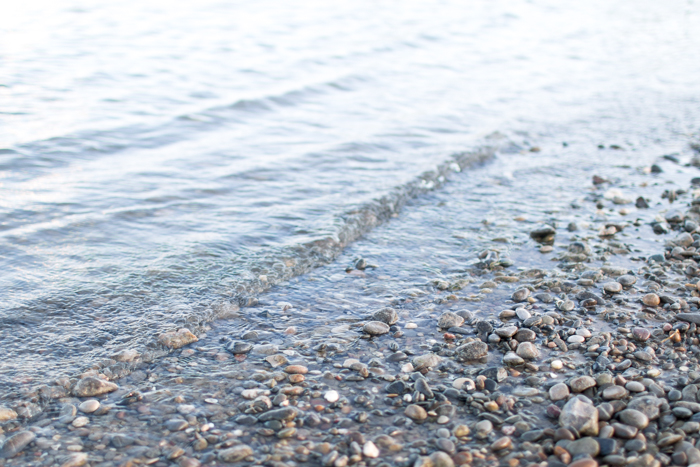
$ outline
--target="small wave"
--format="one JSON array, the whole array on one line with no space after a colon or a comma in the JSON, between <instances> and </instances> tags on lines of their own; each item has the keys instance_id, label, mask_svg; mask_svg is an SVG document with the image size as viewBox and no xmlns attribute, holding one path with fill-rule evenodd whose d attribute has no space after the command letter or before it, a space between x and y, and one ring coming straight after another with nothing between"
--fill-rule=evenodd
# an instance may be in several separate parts
<instances>
[{"instance_id":1,"label":"small wave","mask_svg":"<svg viewBox=\"0 0 700 467\"><path fill-rule=\"evenodd\" d=\"M22 176L31 177L31 169L43 170L67 166L74 160L86 160L127 150L138 149L150 149L167 146L184 140L199 132L209 131L230 123L239 121L247 115L256 115L276 111L277 109L301 105L311 98L333 92L349 92L355 89L357 84L367 81L356 75L347 75L334 80L305 86L273 95L250 99L242 99L230 104L211 107L207 109L175 117L156 126L136 125L97 131L88 131L26 143L13 148L0 149L0 170L22 172Z\"/></svg>"}]
</instances>

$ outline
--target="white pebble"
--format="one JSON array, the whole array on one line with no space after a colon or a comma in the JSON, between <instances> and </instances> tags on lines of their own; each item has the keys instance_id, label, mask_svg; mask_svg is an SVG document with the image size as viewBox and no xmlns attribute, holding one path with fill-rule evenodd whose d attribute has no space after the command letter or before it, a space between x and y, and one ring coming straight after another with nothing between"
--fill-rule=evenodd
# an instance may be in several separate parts
<instances>
[{"instance_id":1,"label":"white pebble","mask_svg":"<svg viewBox=\"0 0 700 467\"><path fill-rule=\"evenodd\" d=\"M552 369L557 370L559 370L563 368L563 362L560 360L553 360L550 365Z\"/></svg>"},{"instance_id":2,"label":"white pebble","mask_svg":"<svg viewBox=\"0 0 700 467\"><path fill-rule=\"evenodd\" d=\"M415 329L417 328L417 324L415 323L408 323L405 325L405 329Z\"/></svg>"},{"instance_id":3,"label":"white pebble","mask_svg":"<svg viewBox=\"0 0 700 467\"><path fill-rule=\"evenodd\" d=\"M371 441L368 441L364 444L363 449L363 454L365 457L372 458L377 458L379 455L379 450L375 444Z\"/></svg>"},{"instance_id":4,"label":"white pebble","mask_svg":"<svg viewBox=\"0 0 700 467\"><path fill-rule=\"evenodd\" d=\"M80 417L75 418L72 423L72 426L78 428L86 426L89 422L89 418L84 416L80 416Z\"/></svg>"},{"instance_id":5,"label":"white pebble","mask_svg":"<svg viewBox=\"0 0 700 467\"><path fill-rule=\"evenodd\" d=\"M338 392L334 390L329 390L331 391L326 392L324 396L325 400L331 403L337 402L339 400L339 396Z\"/></svg>"},{"instance_id":6,"label":"white pebble","mask_svg":"<svg viewBox=\"0 0 700 467\"><path fill-rule=\"evenodd\" d=\"M82 402L79 406L79 410L84 413L92 413L96 411L100 406L100 402L94 399L93 399Z\"/></svg>"}]
</instances>

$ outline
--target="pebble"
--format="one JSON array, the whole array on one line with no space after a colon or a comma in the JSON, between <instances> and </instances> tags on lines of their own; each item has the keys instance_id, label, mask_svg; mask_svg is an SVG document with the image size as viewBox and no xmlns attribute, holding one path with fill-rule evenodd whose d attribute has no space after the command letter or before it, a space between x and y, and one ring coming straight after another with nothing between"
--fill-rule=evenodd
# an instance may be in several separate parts
<instances>
[{"instance_id":1,"label":"pebble","mask_svg":"<svg viewBox=\"0 0 700 467\"><path fill-rule=\"evenodd\" d=\"M372 336L376 336L386 334L390 331L390 327L386 323L379 321L370 321L363 326L363 331L368 334Z\"/></svg>"},{"instance_id":2,"label":"pebble","mask_svg":"<svg viewBox=\"0 0 700 467\"><path fill-rule=\"evenodd\" d=\"M396 311L392 308L384 308L374 313L372 317L374 321L379 321L384 323L388 325L392 325L398 322L399 317Z\"/></svg>"},{"instance_id":3,"label":"pebble","mask_svg":"<svg viewBox=\"0 0 700 467\"><path fill-rule=\"evenodd\" d=\"M78 407L79 410L84 413L93 413L98 410L100 406L100 402L94 399L90 399L81 403Z\"/></svg>"},{"instance_id":4,"label":"pebble","mask_svg":"<svg viewBox=\"0 0 700 467\"><path fill-rule=\"evenodd\" d=\"M653 293L650 293L643 296L642 301L646 306L657 306L660 304L660 300L659 296Z\"/></svg>"},{"instance_id":5,"label":"pebble","mask_svg":"<svg viewBox=\"0 0 700 467\"><path fill-rule=\"evenodd\" d=\"M180 328L182 329L161 334L158 339L161 344L172 349L178 349L196 341L197 343L198 339L188 328Z\"/></svg>"},{"instance_id":6,"label":"pebble","mask_svg":"<svg viewBox=\"0 0 700 467\"><path fill-rule=\"evenodd\" d=\"M569 385L572 391L576 393L582 392L592 387L596 386L596 380L589 376L582 376L573 378L569 381Z\"/></svg>"},{"instance_id":7,"label":"pebble","mask_svg":"<svg viewBox=\"0 0 700 467\"><path fill-rule=\"evenodd\" d=\"M443 313L440 317L438 321L438 326L442 329L448 329L452 327L457 327L461 326L464 322L464 318L452 312L447 311Z\"/></svg>"},{"instance_id":8,"label":"pebble","mask_svg":"<svg viewBox=\"0 0 700 467\"><path fill-rule=\"evenodd\" d=\"M417 405L411 404L405 409L404 414L409 418L416 421L422 421L427 418L427 414L426 410L422 407Z\"/></svg>"},{"instance_id":9,"label":"pebble","mask_svg":"<svg viewBox=\"0 0 700 467\"><path fill-rule=\"evenodd\" d=\"M89 418L84 416L80 416L80 417L75 418L71 424L73 427L78 428L83 427L89 424Z\"/></svg>"},{"instance_id":10,"label":"pebble","mask_svg":"<svg viewBox=\"0 0 700 467\"><path fill-rule=\"evenodd\" d=\"M642 383L635 381L629 381L625 386L626 389L631 392L644 392L646 389Z\"/></svg>"},{"instance_id":11,"label":"pebble","mask_svg":"<svg viewBox=\"0 0 700 467\"><path fill-rule=\"evenodd\" d=\"M506 436L505 436L498 439L491 444L490 448L494 451L498 451L509 448L512 446L512 441L510 437Z\"/></svg>"},{"instance_id":12,"label":"pebble","mask_svg":"<svg viewBox=\"0 0 700 467\"><path fill-rule=\"evenodd\" d=\"M517 290L513 293L511 297L514 302L519 303L524 301L528 298L530 294L530 290L526 288L522 288Z\"/></svg>"},{"instance_id":13,"label":"pebble","mask_svg":"<svg viewBox=\"0 0 700 467\"><path fill-rule=\"evenodd\" d=\"M231 463L243 461L244 459L253 455L253 450L250 446L244 445L238 445L221 451L217 454L220 461Z\"/></svg>"},{"instance_id":14,"label":"pebble","mask_svg":"<svg viewBox=\"0 0 700 467\"><path fill-rule=\"evenodd\" d=\"M73 390L73 394L77 397L88 397L100 395L112 392L118 389L118 385L114 383L98 378L90 376L79 380Z\"/></svg>"},{"instance_id":15,"label":"pebble","mask_svg":"<svg viewBox=\"0 0 700 467\"><path fill-rule=\"evenodd\" d=\"M626 409L621 411L618 415L621 421L626 424L634 427L638 429L643 429L647 427L649 423L648 417L641 412L633 409Z\"/></svg>"},{"instance_id":16,"label":"pebble","mask_svg":"<svg viewBox=\"0 0 700 467\"><path fill-rule=\"evenodd\" d=\"M87 464L88 460L88 453L79 452L70 455L66 457L59 467L81 467Z\"/></svg>"},{"instance_id":17,"label":"pebble","mask_svg":"<svg viewBox=\"0 0 700 467\"><path fill-rule=\"evenodd\" d=\"M518 345L516 354L524 359L535 359L539 357L539 351L537 347L533 343L529 342L523 342Z\"/></svg>"},{"instance_id":18,"label":"pebble","mask_svg":"<svg viewBox=\"0 0 700 467\"><path fill-rule=\"evenodd\" d=\"M324 396L325 400L330 403L338 402L339 398L339 394L338 392L334 390L329 390L331 391L326 392Z\"/></svg>"},{"instance_id":19,"label":"pebble","mask_svg":"<svg viewBox=\"0 0 700 467\"><path fill-rule=\"evenodd\" d=\"M484 357L488 354L488 345L481 341L474 341L463 345L459 347L455 350L456 356L458 360L467 361L475 360Z\"/></svg>"},{"instance_id":20,"label":"pebble","mask_svg":"<svg viewBox=\"0 0 700 467\"><path fill-rule=\"evenodd\" d=\"M285 368L285 373L290 374L299 374L304 375L308 373L308 369L306 366L300 365L290 365Z\"/></svg>"},{"instance_id":21,"label":"pebble","mask_svg":"<svg viewBox=\"0 0 700 467\"><path fill-rule=\"evenodd\" d=\"M549 396L552 401L557 401L565 399L569 396L569 388L566 384L562 383L558 383L549 389Z\"/></svg>"},{"instance_id":22,"label":"pebble","mask_svg":"<svg viewBox=\"0 0 700 467\"><path fill-rule=\"evenodd\" d=\"M589 399L582 396L577 396L570 399L564 406L559 417L559 424L563 427L574 427L580 434L594 436L598 435L598 412Z\"/></svg>"},{"instance_id":23,"label":"pebble","mask_svg":"<svg viewBox=\"0 0 700 467\"><path fill-rule=\"evenodd\" d=\"M509 338L513 336L518 332L518 328L515 326L504 326L500 328L498 328L494 331L499 337L504 338Z\"/></svg>"},{"instance_id":24,"label":"pebble","mask_svg":"<svg viewBox=\"0 0 700 467\"><path fill-rule=\"evenodd\" d=\"M632 332L633 336L637 341L642 342L646 342L651 336L651 332L648 330L643 328L637 327L635 328L634 328Z\"/></svg>"},{"instance_id":25,"label":"pebble","mask_svg":"<svg viewBox=\"0 0 700 467\"><path fill-rule=\"evenodd\" d=\"M567 445L567 451L573 456L585 455L589 456L594 457L598 455L600 451L600 446L597 440L591 437L585 437L578 440L573 441Z\"/></svg>"},{"instance_id":26,"label":"pebble","mask_svg":"<svg viewBox=\"0 0 700 467\"><path fill-rule=\"evenodd\" d=\"M607 400L614 400L621 399L627 395L627 390L623 387L615 385L608 387L603 390L602 397Z\"/></svg>"},{"instance_id":27,"label":"pebble","mask_svg":"<svg viewBox=\"0 0 700 467\"><path fill-rule=\"evenodd\" d=\"M364 456L368 458L376 458L379 456L380 452L376 445L371 441L367 441L364 445L362 451Z\"/></svg>"},{"instance_id":28,"label":"pebble","mask_svg":"<svg viewBox=\"0 0 700 467\"><path fill-rule=\"evenodd\" d=\"M7 458L12 457L23 450L27 446L36 439L36 434L30 431L21 431L8 437L0 449L0 458Z\"/></svg>"},{"instance_id":29,"label":"pebble","mask_svg":"<svg viewBox=\"0 0 700 467\"><path fill-rule=\"evenodd\" d=\"M9 408L0 406L0 422L2 422L15 419L17 418L17 413L13 410Z\"/></svg>"},{"instance_id":30,"label":"pebble","mask_svg":"<svg viewBox=\"0 0 700 467\"><path fill-rule=\"evenodd\" d=\"M611 294L616 294L621 292L623 288L622 284L618 282L614 281L613 282L609 282L604 284L603 287L604 291Z\"/></svg>"}]
</instances>

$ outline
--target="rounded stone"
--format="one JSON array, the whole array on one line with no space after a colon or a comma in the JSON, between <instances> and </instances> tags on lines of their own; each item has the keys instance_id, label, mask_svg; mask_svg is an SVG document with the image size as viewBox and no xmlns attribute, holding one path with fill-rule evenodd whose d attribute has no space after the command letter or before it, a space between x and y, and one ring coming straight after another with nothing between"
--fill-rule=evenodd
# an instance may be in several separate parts
<instances>
[{"instance_id":1,"label":"rounded stone","mask_svg":"<svg viewBox=\"0 0 700 467\"><path fill-rule=\"evenodd\" d=\"M645 328L635 327L632 332L633 336L637 341L642 342L646 342L651 336L651 332Z\"/></svg>"},{"instance_id":2,"label":"rounded stone","mask_svg":"<svg viewBox=\"0 0 700 467\"><path fill-rule=\"evenodd\" d=\"M373 320L382 322L388 325L392 325L399 321L399 317L396 311L392 308L385 308L375 312L372 316Z\"/></svg>"},{"instance_id":3,"label":"rounded stone","mask_svg":"<svg viewBox=\"0 0 700 467\"><path fill-rule=\"evenodd\" d=\"M506 436L505 436L498 439L492 443L490 447L493 451L497 451L509 448L512 446L512 441L510 437Z\"/></svg>"},{"instance_id":4,"label":"rounded stone","mask_svg":"<svg viewBox=\"0 0 700 467\"><path fill-rule=\"evenodd\" d=\"M621 292L623 288L622 284L618 282L614 281L606 283L603 286L603 290L606 292L611 294L615 294Z\"/></svg>"},{"instance_id":5,"label":"rounded stone","mask_svg":"<svg viewBox=\"0 0 700 467\"><path fill-rule=\"evenodd\" d=\"M644 392L646 389L643 384L637 381L629 381L625 386L625 388L631 392Z\"/></svg>"},{"instance_id":6,"label":"rounded stone","mask_svg":"<svg viewBox=\"0 0 700 467\"><path fill-rule=\"evenodd\" d=\"M513 301L517 303L525 301L529 296L530 294L530 290L526 288L522 288L517 290L513 293L511 297Z\"/></svg>"},{"instance_id":7,"label":"rounded stone","mask_svg":"<svg viewBox=\"0 0 700 467\"><path fill-rule=\"evenodd\" d=\"M618 415L621 421L626 424L634 427L641 430L647 427L649 423L649 418L639 410L629 409L622 410Z\"/></svg>"},{"instance_id":8,"label":"rounded stone","mask_svg":"<svg viewBox=\"0 0 700 467\"><path fill-rule=\"evenodd\" d=\"M645 294L641 301L647 306L658 306L660 303L660 297L654 293Z\"/></svg>"},{"instance_id":9,"label":"rounded stone","mask_svg":"<svg viewBox=\"0 0 700 467\"><path fill-rule=\"evenodd\" d=\"M587 455L593 457L597 456L600 451L600 447L598 441L593 438L589 437L585 437L578 440L572 442L567 445L567 451L574 457L580 455Z\"/></svg>"},{"instance_id":10,"label":"rounded stone","mask_svg":"<svg viewBox=\"0 0 700 467\"><path fill-rule=\"evenodd\" d=\"M539 357L539 351L535 344L528 342L523 342L518 345L516 354L524 359L535 359Z\"/></svg>"},{"instance_id":11,"label":"rounded stone","mask_svg":"<svg viewBox=\"0 0 700 467\"><path fill-rule=\"evenodd\" d=\"M455 351L457 360L467 361L479 359L485 357L488 353L488 345L481 341L473 341L458 347Z\"/></svg>"},{"instance_id":12,"label":"rounded stone","mask_svg":"<svg viewBox=\"0 0 700 467\"><path fill-rule=\"evenodd\" d=\"M513 336L518 332L518 328L515 326L510 325L508 326L504 326L500 328L498 328L494 331L499 337L504 338L509 338Z\"/></svg>"},{"instance_id":13,"label":"rounded stone","mask_svg":"<svg viewBox=\"0 0 700 467\"><path fill-rule=\"evenodd\" d=\"M86 426L89 422L89 418L85 416L82 416L75 418L72 423L72 426L79 428Z\"/></svg>"},{"instance_id":14,"label":"rounded stone","mask_svg":"<svg viewBox=\"0 0 700 467\"><path fill-rule=\"evenodd\" d=\"M100 406L100 402L94 399L90 399L81 403L78 408L81 412L86 413L92 413L96 411L97 411Z\"/></svg>"},{"instance_id":15,"label":"rounded stone","mask_svg":"<svg viewBox=\"0 0 700 467\"><path fill-rule=\"evenodd\" d=\"M386 323L379 321L370 321L363 326L363 331L368 334L372 336L376 336L386 334L390 331L390 327Z\"/></svg>"},{"instance_id":16,"label":"rounded stone","mask_svg":"<svg viewBox=\"0 0 700 467\"><path fill-rule=\"evenodd\" d=\"M566 384L562 383L558 383L549 389L549 396L552 401L556 401L566 399L569 395L569 388Z\"/></svg>"},{"instance_id":17,"label":"rounded stone","mask_svg":"<svg viewBox=\"0 0 700 467\"><path fill-rule=\"evenodd\" d=\"M602 397L607 400L614 400L621 399L627 395L628 391L623 387L614 385L606 388L603 391Z\"/></svg>"},{"instance_id":18,"label":"rounded stone","mask_svg":"<svg viewBox=\"0 0 700 467\"><path fill-rule=\"evenodd\" d=\"M596 380L590 376L581 376L572 379L569 383L570 388L573 392L578 393L582 392L592 387L596 386Z\"/></svg>"},{"instance_id":19,"label":"rounded stone","mask_svg":"<svg viewBox=\"0 0 700 467\"><path fill-rule=\"evenodd\" d=\"M442 329L448 329L453 327L457 327L461 326L464 322L464 318L452 312L448 311L443 313L440 317L438 321L438 326Z\"/></svg>"},{"instance_id":20,"label":"rounded stone","mask_svg":"<svg viewBox=\"0 0 700 467\"><path fill-rule=\"evenodd\" d=\"M404 414L407 417L415 421L422 421L427 418L427 414L426 410L422 407L414 404L411 404L405 409Z\"/></svg>"}]
</instances>

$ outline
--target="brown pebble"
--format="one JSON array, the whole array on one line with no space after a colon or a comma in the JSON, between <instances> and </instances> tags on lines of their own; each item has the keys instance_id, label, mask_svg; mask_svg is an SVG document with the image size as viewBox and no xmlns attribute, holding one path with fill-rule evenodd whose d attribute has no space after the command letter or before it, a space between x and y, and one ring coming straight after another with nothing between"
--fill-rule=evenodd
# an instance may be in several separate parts
<instances>
[{"instance_id":1,"label":"brown pebble","mask_svg":"<svg viewBox=\"0 0 700 467\"><path fill-rule=\"evenodd\" d=\"M304 381L305 380L305 376L302 374L290 374L288 378L291 383L300 383Z\"/></svg>"},{"instance_id":2,"label":"brown pebble","mask_svg":"<svg viewBox=\"0 0 700 467\"><path fill-rule=\"evenodd\" d=\"M285 368L285 372L289 374L300 374L302 375L308 373L308 368L304 366L300 365L290 365Z\"/></svg>"},{"instance_id":3,"label":"brown pebble","mask_svg":"<svg viewBox=\"0 0 700 467\"><path fill-rule=\"evenodd\" d=\"M647 306L657 306L660 304L660 300L659 296L653 293L648 293L650 294L646 294L642 299L642 302Z\"/></svg>"},{"instance_id":4,"label":"brown pebble","mask_svg":"<svg viewBox=\"0 0 700 467\"><path fill-rule=\"evenodd\" d=\"M567 467L598 467L598 463L594 460L589 458L585 458L576 461L568 465L570 466Z\"/></svg>"},{"instance_id":5,"label":"brown pebble","mask_svg":"<svg viewBox=\"0 0 700 467\"><path fill-rule=\"evenodd\" d=\"M512 446L512 441L510 437L506 436L500 438L491 444L491 449L494 451L503 450L501 449L506 449Z\"/></svg>"}]
</instances>

